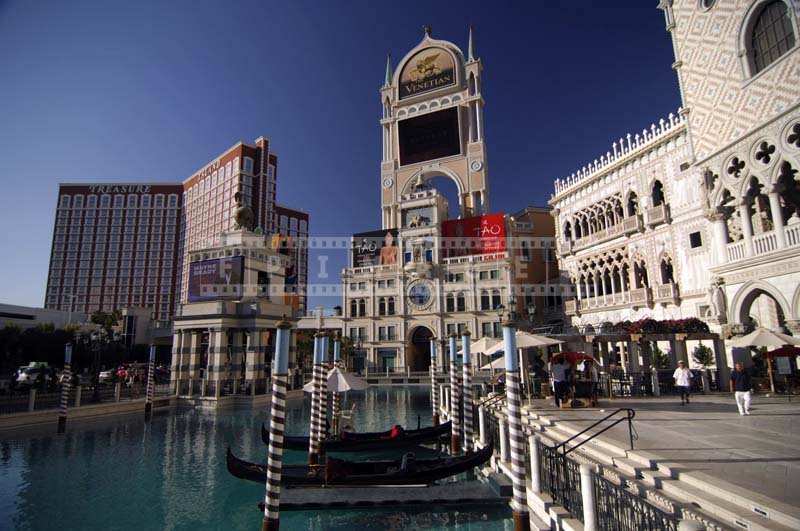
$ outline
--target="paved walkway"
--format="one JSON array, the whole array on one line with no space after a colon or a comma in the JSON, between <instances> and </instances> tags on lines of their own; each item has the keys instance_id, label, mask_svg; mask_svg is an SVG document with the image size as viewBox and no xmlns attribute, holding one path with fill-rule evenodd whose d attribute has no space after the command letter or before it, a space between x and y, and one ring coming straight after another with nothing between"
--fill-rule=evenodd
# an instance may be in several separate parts
<instances>
[{"instance_id":1,"label":"paved walkway","mask_svg":"<svg viewBox=\"0 0 800 531\"><path fill-rule=\"evenodd\" d=\"M624 399L600 401L600 409L558 410L541 400L536 405L558 418L571 421L577 426L587 424L600 418L619 407L629 407L636 410L634 425L639 437L634 448L660 456L659 461L671 461L687 469L701 471L738 486L793 506L800 507L800 396L789 402L784 398L754 397L750 416L740 416L731 395L695 395L689 405L682 406L677 398ZM603 435L624 447L628 446L628 431L625 423L621 423L608 431Z\"/></svg>"}]
</instances>

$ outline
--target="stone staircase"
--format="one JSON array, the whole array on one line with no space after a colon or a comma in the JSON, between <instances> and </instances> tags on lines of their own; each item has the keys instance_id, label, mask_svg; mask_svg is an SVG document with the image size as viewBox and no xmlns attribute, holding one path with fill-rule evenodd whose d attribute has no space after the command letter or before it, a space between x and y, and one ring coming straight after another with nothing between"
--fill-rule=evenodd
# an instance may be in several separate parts
<instances>
[{"instance_id":1,"label":"stone staircase","mask_svg":"<svg viewBox=\"0 0 800 531\"><path fill-rule=\"evenodd\" d=\"M769 530L779 531L800 529L800 511L796 508L743 489L700 472L683 470L676 464L663 461L659 457L644 451L631 450L601 436L591 440L569 455L573 458L595 466L599 474L646 499L651 503L668 511L703 523L707 529L745 529L755 531ZM578 433L583 429L548 414L525 410L523 420L529 434L537 433L545 443L556 445ZM576 438L576 443L589 438L590 434Z\"/></svg>"}]
</instances>

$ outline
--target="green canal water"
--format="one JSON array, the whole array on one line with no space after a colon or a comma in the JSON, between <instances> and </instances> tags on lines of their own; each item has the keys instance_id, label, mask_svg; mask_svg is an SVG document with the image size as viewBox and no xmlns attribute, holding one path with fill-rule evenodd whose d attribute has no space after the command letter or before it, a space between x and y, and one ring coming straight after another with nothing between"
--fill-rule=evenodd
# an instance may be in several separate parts
<instances>
[{"instance_id":1,"label":"green canal water","mask_svg":"<svg viewBox=\"0 0 800 531\"><path fill-rule=\"evenodd\" d=\"M266 450L260 439L260 425L267 420L266 408L254 409L247 408L216 412L188 410L157 414L147 426L140 415L70 424L65 435L55 435L55 426L9 434L0 434L0 530L233 530L258 530L262 516L256 505L264 497L264 486L230 477L225 466L225 451L229 445L239 457L264 462ZM281 513L281 530L368 530L429 529L496 530L513 528L507 508L453 507L428 506L417 508L299 511ZM420 417L424 426L430 422L430 403L426 387L374 387L362 392L349 394L344 404L356 403L354 423L358 431L387 429L396 423L415 428ZM287 404L287 434L308 433L308 398ZM301 452L286 451L286 462L303 462L306 456Z\"/></svg>"}]
</instances>

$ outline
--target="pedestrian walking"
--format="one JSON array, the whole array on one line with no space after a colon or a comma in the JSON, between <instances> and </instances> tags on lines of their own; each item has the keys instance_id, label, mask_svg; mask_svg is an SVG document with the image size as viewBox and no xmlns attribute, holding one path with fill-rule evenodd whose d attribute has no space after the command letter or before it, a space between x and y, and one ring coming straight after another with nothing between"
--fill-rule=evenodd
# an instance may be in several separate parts
<instances>
[{"instance_id":1,"label":"pedestrian walking","mask_svg":"<svg viewBox=\"0 0 800 531\"><path fill-rule=\"evenodd\" d=\"M734 369L730 375L730 390L734 394L736 403L741 416L750 415L750 409L752 385L750 374L743 366L742 362L737 362Z\"/></svg>"},{"instance_id":2,"label":"pedestrian walking","mask_svg":"<svg viewBox=\"0 0 800 531\"><path fill-rule=\"evenodd\" d=\"M674 372L673 376L675 383L675 385L679 392L681 397L681 404L684 405L689 403L690 387L693 376L690 370L685 365L683 361L678 361L678 367Z\"/></svg>"},{"instance_id":3,"label":"pedestrian walking","mask_svg":"<svg viewBox=\"0 0 800 531\"><path fill-rule=\"evenodd\" d=\"M566 393L566 390L568 386L568 378L567 374L568 366L563 358L559 358L555 363L551 363L550 371L554 395L554 399L555 407L561 408L562 399Z\"/></svg>"}]
</instances>

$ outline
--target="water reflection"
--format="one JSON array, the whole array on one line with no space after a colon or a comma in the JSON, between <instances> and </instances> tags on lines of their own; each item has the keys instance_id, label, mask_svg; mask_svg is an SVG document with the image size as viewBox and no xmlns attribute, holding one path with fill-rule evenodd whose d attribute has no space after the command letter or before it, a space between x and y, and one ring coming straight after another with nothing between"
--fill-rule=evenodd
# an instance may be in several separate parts
<instances>
[{"instance_id":1,"label":"water reflection","mask_svg":"<svg viewBox=\"0 0 800 531\"><path fill-rule=\"evenodd\" d=\"M192 410L156 414L150 424L145 424L141 415L90 422L71 422L65 435L56 436L54 425L16 435L0 435L0 529L49 530L165 529L169 530L224 529L257 529L261 518L256 506L263 496L264 486L231 478L225 467L225 452L228 445L245 458L265 462L266 448L261 441L261 424L267 422L266 407L255 410L200 411ZM508 516L506 510L474 511L432 510L426 506L424 511L392 509L378 510L284 512L282 529L502 529ZM373 388L344 396L344 409L355 403L354 423L359 431L387 430L396 423L415 428L419 417L423 426L430 424L430 403L426 388ZM307 434L310 404L308 399L287 403L287 434ZM286 452L287 462L303 462L307 456L302 452Z\"/></svg>"}]
</instances>

